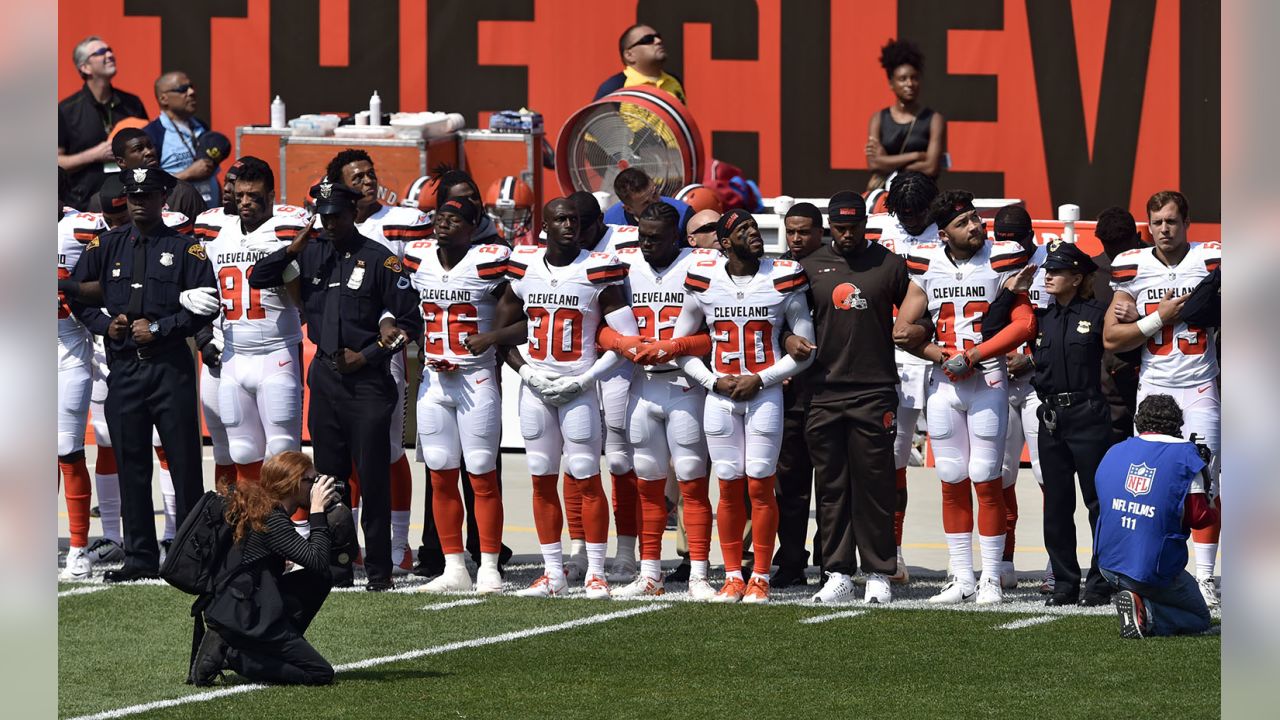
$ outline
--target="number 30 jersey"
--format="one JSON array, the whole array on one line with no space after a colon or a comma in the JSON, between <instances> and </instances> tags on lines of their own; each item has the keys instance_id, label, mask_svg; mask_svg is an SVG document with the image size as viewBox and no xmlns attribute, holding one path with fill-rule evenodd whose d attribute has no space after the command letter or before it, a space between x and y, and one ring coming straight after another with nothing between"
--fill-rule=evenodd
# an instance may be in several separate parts
<instances>
[{"instance_id":1,"label":"number 30 jersey","mask_svg":"<svg viewBox=\"0 0 1280 720\"><path fill-rule=\"evenodd\" d=\"M987 242L970 259L957 264L946 251L944 243L930 243L919 245L908 254L906 261L912 281L922 288L928 298L928 308L936 328L936 343L945 349L964 351L982 343L982 320L991 302L1007 278L1019 271L1028 261L1031 252L1015 242ZM1004 366L1002 356L983 363Z\"/></svg>"},{"instance_id":2,"label":"number 30 jersey","mask_svg":"<svg viewBox=\"0 0 1280 720\"><path fill-rule=\"evenodd\" d=\"M497 304L496 290L505 282L506 263L510 250L503 245L489 244L473 246L458 264L447 270L440 264L438 252L440 246L436 240L420 240L409 243L405 249L403 264L411 273L410 280L420 296L424 323L423 346L427 364L436 367L493 367L495 351L492 347L479 356L472 354L463 343L468 336L493 331Z\"/></svg>"},{"instance_id":3,"label":"number 30 jersey","mask_svg":"<svg viewBox=\"0 0 1280 720\"><path fill-rule=\"evenodd\" d=\"M598 298L606 286L623 284L628 274L628 266L622 263L615 254L582 250L572 262L562 267L550 266L545 259L545 247L520 246L512 250L506 266L513 291L523 302L528 319L528 341L523 350L526 358L535 368L562 375L578 375L588 370L597 358L595 336L603 319Z\"/></svg>"},{"instance_id":4,"label":"number 30 jersey","mask_svg":"<svg viewBox=\"0 0 1280 720\"><path fill-rule=\"evenodd\" d=\"M697 260L686 276L685 288L698 304L713 342L711 369L718 375L757 374L774 364L783 354L779 339L785 322L785 308L795 293L804 293L808 286L807 277L802 267L794 261L761 258L758 272L749 278L728 275L724 261L719 259Z\"/></svg>"},{"instance_id":5,"label":"number 30 jersey","mask_svg":"<svg viewBox=\"0 0 1280 720\"><path fill-rule=\"evenodd\" d=\"M1192 243L1187 254L1177 266L1168 267L1155 256L1155 249L1150 247L1127 251L1117 256L1112 265L1112 288L1127 293L1134 299L1140 317L1156 311L1167 290L1173 289L1175 297L1189 294L1221 261L1221 245L1215 242ZM1219 375L1215 337L1211 331L1181 322L1163 327L1142 345L1140 376L1141 381L1168 387L1190 387L1211 381Z\"/></svg>"},{"instance_id":6,"label":"number 30 jersey","mask_svg":"<svg viewBox=\"0 0 1280 720\"><path fill-rule=\"evenodd\" d=\"M214 268L223 305L221 324L225 347L234 353L261 355L296 346L302 338L300 313L284 286L261 290L250 287L247 280L253 264L276 248L288 245L305 221L295 214L273 216L251 232L245 233L239 217L231 219L220 227L217 235L205 243L206 252Z\"/></svg>"}]
</instances>

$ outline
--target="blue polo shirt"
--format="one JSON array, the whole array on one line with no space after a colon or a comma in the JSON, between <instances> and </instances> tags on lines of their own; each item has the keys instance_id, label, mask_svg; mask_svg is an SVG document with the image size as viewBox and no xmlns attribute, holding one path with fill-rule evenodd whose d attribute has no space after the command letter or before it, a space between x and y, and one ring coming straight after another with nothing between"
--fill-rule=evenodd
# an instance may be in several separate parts
<instances>
[{"instance_id":1,"label":"blue polo shirt","mask_svg":"<svg viewBox=\"0 0 1280 720\"><path fill-rule=\"evenodd\" d=\"M189 119L189 128L183 129L176 125L166 114L161 113L156 121L163 130L162 141L157 149L160 154L160 167L172 175L189 167L195 161L195 139L208 130L195 116ZM221 203L216 171L208 179L190 183L201 193L208 207L215 207Z\"/></svg>"},{"instance_id":2,"label":"blue polo shirt","mask_svg":"<svg viewBox=\"0 0 1280 720\"><path fill-rule=\"evenodd\" d=\"M622 202L616 202L604 211L603 220L606 224L619 225L637 225L637 219L625 210ZM660 196L660 201L672 206L679 212L680 222L679 227L682 233L692 213L690 206L682 201L666 196Z\"/></svg>"}]
</instances>

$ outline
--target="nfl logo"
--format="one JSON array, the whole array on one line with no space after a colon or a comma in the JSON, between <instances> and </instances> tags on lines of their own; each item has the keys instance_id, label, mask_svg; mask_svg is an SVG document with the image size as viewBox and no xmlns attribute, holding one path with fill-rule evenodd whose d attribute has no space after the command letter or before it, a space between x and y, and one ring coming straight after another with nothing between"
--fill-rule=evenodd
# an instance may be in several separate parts
<instances>
[{"instance_id":1,"label":"nfl logo","mask_svg":"<svg viewBox=\"0 0 1280 720\"><path fill-rule=\"evenodd\" d=\"M1156 469L1143 464L1131 464L1127 473L1125 487L1126 491L1135 497L1144 495L1150 492L1156 473Z\"/></svg>"}]
</instances>

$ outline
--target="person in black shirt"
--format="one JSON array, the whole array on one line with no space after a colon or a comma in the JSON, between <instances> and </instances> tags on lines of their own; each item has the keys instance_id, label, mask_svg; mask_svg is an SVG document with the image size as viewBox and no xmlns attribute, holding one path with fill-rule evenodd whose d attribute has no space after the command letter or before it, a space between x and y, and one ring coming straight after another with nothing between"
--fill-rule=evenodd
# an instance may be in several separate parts
<instances>
[{"instance_id":1,"label":"person in black shirt","mask_svg":"<svg viewBox=\"0 0 1280 720\"><path fill-rule=\"evenodd\" d=\"M151 140L142 129L135 128L125 128L116 133L110 143L116 162L120 167L122 172L138 168L160 168L158 152ZM181 213L194 223L197 216L208 208L200 193L188 182L174 178L173 188L168 191L165 202L167 209ZM103 211L99 198L96 193L89 201L90 211L97 212Z\"/></svg>"},{"instance_id":2,"label":"person in black shirt","mask_svg":"<svg viewBox=\"0 0 1280 720\"><path fill-rule=\"evenodd\" d=\"M1093 298L1093 275L1098 265L1074 244L1059 241L1051 245L1044 262L1046 292L1054 301L1035 311L1032 383L1040 397L1038 441L1044 488L1044 539L1056 581L1046 605L1099 605L1109 602L1112 590L1099 572L1095 553L1085 581L1084 596L1080 598L1081 571L1076 555L1074 476L1078 477L1081 494L1087 507L1091 531L1096 527L1099 509L1093 475L1112 443L1110 411L1101 391L1102 329L1107 306ZM1036 267L1027 265L994 300L985 321L984 334L1003 325L1013 295L1027 292Z\"/></svg>"},{"instance_id":3,"label":"person in black shirt","mask_svg":"<svg viewBox=\"0 0 1280 720\"><path fill-rule=\"evenodd\" d=\"M228 494L226 517L233 530L233 545L224 561L224 576L204 614L209 626L193 659L190 680L196 686L208 686L223 669L231 669L251 681L287 684L323 685L333 681L334 668L302 637L326 599L330 588L331 534L325 508L339 500L332 477L318 475L309 457L297 451L284 451L265 461L258 481L240 484ZM299 507L309 507L309 533L306 540L295 531L290 517ZM286 560L301 568L284 574ZM251 626L243 621L253 617Z\"/></svg>"},{"instance_id":4,"label":"person in black shirt","mask_svg":"<svg viewBox=\"0 0 1280 720\"><path fill-rule=\"evenodd\" d=\"M70 173L72 186L66 204L81 210L86 210L91 197L98 191L104 178L104 163L110 163L113 158L107 138L109 133L118 121L127 117L148 118L140 97L113 87L111 82L117 71L116 58L111 48L100 37L90 36L78 43L73 52L73 63L85 84L79 91L60 101L58 108L58 165Z\"/></svg>"},{"instance_id":5,"label":"person in black shirt","mask_svg":"<svg viewBox=\"0 0 1280 720\"><path fill-rule=\"evenodd\" d=\"M100 285L103 313L85 297L71 304L73 311L92 333L106 336L106 350L110 371L105 411L119 464L126 558L122 569L105 573L108 583L157 576L159 560L152 501L151 430L154 425L160 436L175 487L178 525L199 497L203 486L196 390L196 370L186 339L214 317L195 315L181 306L180 294L188 290L217 287L214 273L202 246L191 237L182 235L164 225L161 214L166 194L174 180L161 170L138 168L122 175L132 224L115 228L90 241L73 273L72 282Z\"/></svg>"},{"instance_id":6,"label":"person in black shirt","mask_svg":"<svg viewBox=\"0 0 1280 720\"><path fill-rule=\"evenodd\" d=\"M404 343L418 340L424 327L417 296L399 260L381 244L360 234L355 225L356 205L362 194L327 179L310 189L324 230L317 238L306 228L289 245L255 262L248 280L252 288L278 287L297 278L309 338L318 348L306 376L311 391L308 424L319 469L346 484L354 459L363 498L362 524L366 540L365 565L371 591L391 590L390 487L390 449L386 440L398 399L395 384L388 371L390 358Z\"/></svg>"}]
</instances>

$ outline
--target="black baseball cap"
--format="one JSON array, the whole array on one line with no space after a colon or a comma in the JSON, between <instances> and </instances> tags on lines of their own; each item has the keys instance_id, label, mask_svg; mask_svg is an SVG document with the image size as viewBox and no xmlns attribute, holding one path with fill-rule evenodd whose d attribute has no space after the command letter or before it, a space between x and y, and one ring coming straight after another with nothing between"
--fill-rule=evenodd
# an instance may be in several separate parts
<instances>
[{"instance_id":1,"label":"black baseball cap","mask_svg":"<svg viewBox=\"0 0 1280 720\"><path fill-rule=\"evenodd\" d=\"M104 213L111 212L118 212L124 209L126 205L124 186L120 177L120 172L107 175L98 194L101 208Z\"/></svg>"},{"instance_id":2,"label":"black baseball cap","mask_svg":"<svg viewBox=\"0 0 1280 720\"><path fill-rule=\"evenodd\" d=\"M475 226L479 221L479 210L475 203L467 199L450 199L439 205L436 210L436 214L445 213L449 213L454 214L467 221L470 225Z\"/></svg>"},{"instance_id":3,"label":"black baseball cap","mask_svg":"<svg viewBox=\"0 0 1280 720\"><path fill-rule=\"evenodd\" d=\"M1010 205L1001 208L997 213L994 220L994 229L995 239L999 241L1018 241L1033 233L1032 219L1025 207L1018 205Z\"/></svg>"},{"instance_id":4,"label":"black baseball cap","mask_svg":"<svg viewBox=\"0 0 1280 720\"><path fill-rule=\"evenodd\" d=\"M119 173L125 195L143 194L155 192L167 193L175 187L177 182L175 178L160 168L136 168L129 170L123 170Z\"/></svg>"},{"instance_id":5,"label":"black baseball cap","mask_svg":"<svg viewBox=\"0 0 1280 720\"><path fill-rule=\"evenodd\" d=\"M224 134L214 131L206 131L196 138L196 151L198 155L202 155L212 161L217 166L231 155L232 149L230 141Z\"/></svg>"},{"instance_id":6,"label":"black baseball cap","mask_svg":"<svg viewBox=\"0 0 1280 720\"><path fill-rule=\"evenodd\" d=\"M364 196L343 184L335 183L326 178L309 189L309 196L315 201L315 214L333 214L346 210L355 210L358 201Z\"/></svg>"},{"instance_id":7,"label":"black baseball cap","mask_svg":"<svg viewBox=\"0 0 1280 720\"><path fill-rule=\"evenodd\" d=\"M1066 270L1088 275L1098 269L1096 263L1074 243L1060 241L1048 251L1047 257L1042 267L1046 270Z\"/></svg>"},{"instance_id":8,"label":"black baseball cap","mask_svg":"<svg viewBox=\"0 0 1280 720\"><path fill-rule=\"evenodd\" d=\"M832 224L837 223L853 223L866 218L867 214L865 202L860 194L850 191L841 191L832 196L828 202L828 222Z\"/></svg>"}]
</instances>

